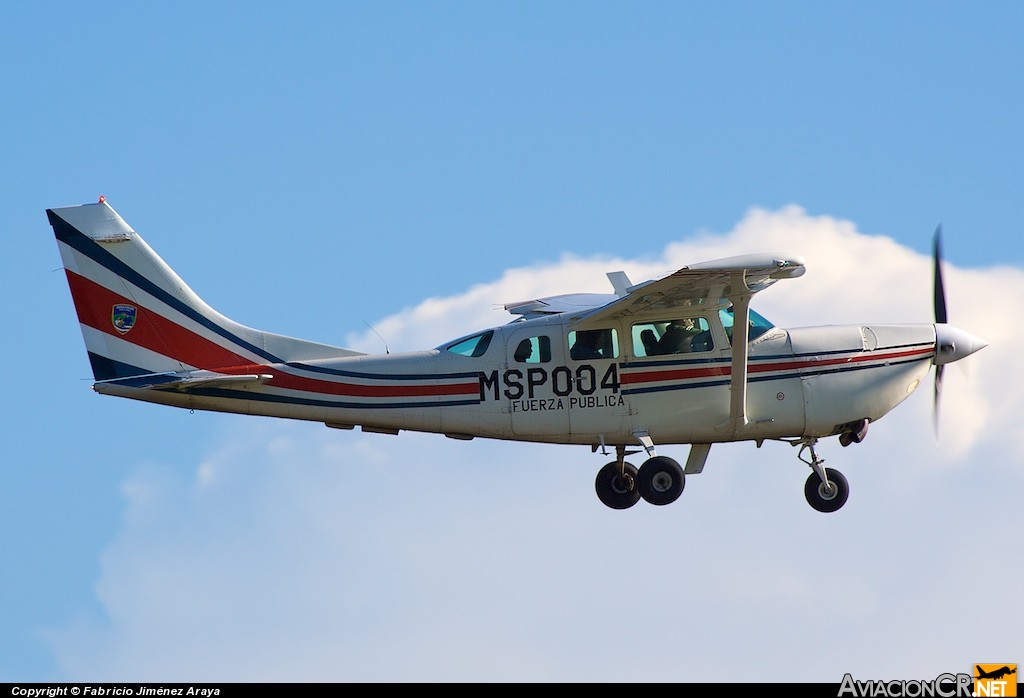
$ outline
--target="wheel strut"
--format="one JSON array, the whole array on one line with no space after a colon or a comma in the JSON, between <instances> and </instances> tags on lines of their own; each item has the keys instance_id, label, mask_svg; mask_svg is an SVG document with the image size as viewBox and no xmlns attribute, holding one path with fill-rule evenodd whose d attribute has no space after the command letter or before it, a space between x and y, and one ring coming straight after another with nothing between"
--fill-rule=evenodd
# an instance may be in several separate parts
<instances>
[{"instance_id":1,"label":"wheel strut","mask_svg":"<svg viewBox=\"0 0 1024 698\"><path fill-rule=\"evenodd\" d=\"M819 457L814 449L818 439L811 439L801 442L801 447L797 457L803 462L809 465L819 478L824 485L827 492L832 492L835 486L829 481L824 465L825 459ZM809 460L804 457L804 451L809 451L810 456Z\"/></svg>"},{"instance_id":2,"label":"wheel strut","mask_svg":"<svg viewBox=\"0 0 1024 698\"><path fill-rule=\"evenodd\" d=\"M625 458L628 453L632 453L636 451L627 452L625 444L620 444L615 446L616 452L616 460L619 476L624 484L629 490L633 490L635 486L635 482L634 478L630 473L626 472L625 463Z\"/></svg>"}]
</instances>

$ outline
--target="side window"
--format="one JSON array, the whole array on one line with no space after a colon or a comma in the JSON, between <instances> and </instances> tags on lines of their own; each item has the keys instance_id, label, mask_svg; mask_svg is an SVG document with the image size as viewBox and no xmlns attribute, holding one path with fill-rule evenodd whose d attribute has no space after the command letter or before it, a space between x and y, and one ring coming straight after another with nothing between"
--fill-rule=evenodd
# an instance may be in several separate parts
<instances>
[{"instance_id":1,"label":"side window","mask_svg":"<svg viewBox=\"0 0 1024 698\"><path fill-rule=\"evenodd\" d=\"M515 362L534 364L551 362L551 341L549 337L545 336L538 336L524 339L518 343L513 356Z\"/></svg>"},{"instance_id":2,"label":"side window","mask_svg":"<svg viewBox=\"0 0 1024 698\"><path fill-rule=\"evenodd\" d=\"M614 329L593 330L571 331L568 335L568 341L570 352L570 357L574 360L601 359L609 359L616 358L619 352L617 334Z\"/></svg>"},{"instance_id":3,"label":"side window","mask_svg":"<svg viewBox=\"0 0 1024 698\"><path fill-rule=\"evenodd\" d=\"M493 330L487 331L459 341L446 347L447 351L457 354L469 357L480 357L485 353L490 343L493 336Z\"/></svg>"},{"instance_id":4,"label":"side window","mask_svg":"<svg viewBox=\"0 0 1024 698\"><path fill-rule=\"evenodd\" d=\"M634 324L631 330L634 356L643 357L709 351L714 348L708 320L703 317L670 319Z\"/></svg>"}]
</instances>

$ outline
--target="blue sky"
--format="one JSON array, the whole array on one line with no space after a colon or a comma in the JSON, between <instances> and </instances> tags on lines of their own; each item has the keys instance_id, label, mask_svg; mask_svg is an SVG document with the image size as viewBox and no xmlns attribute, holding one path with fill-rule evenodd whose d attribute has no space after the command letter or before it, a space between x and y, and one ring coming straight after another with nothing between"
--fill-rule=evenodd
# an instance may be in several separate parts
<instances>
[{"instance_id":1,"label":"blue sky","mask_svg":"<svg viewBox=\"0 0 1024 698\"><path fill-rule=\"evenodd\" d=\"M8 202L5 326L7 456L1 485L0 680L633 681L840 681L846 671L860 679L929 678L979 662L1024 662L1019 628L1021 409L1013 301L1024 293L1021 3L388 3L106 3L50 2L9 7L0 26L2 179ZM671 508L606 511L593 495L593 477L605 460L587 449L337 432L319 426L184 411L96 396L45 208L95 201L100 194L213 306L241 323L368 351L383 349L371 323L394 350L423 348L509 317L494 308L533 294L609 290L604 272L625 268L636 281L693 262L780 245L808 258L808 274L765 292L757 308L782 325L931 320L929 250L934 227L943 224L951 320L992 345L946 373L941 437L932 435L930 386L924 386L855 448L829 443L823 455L852 481L849 505L829 518L808 509L801 492L806 469L785 444L716 446L706 469ZM978 608L1008 608L990 628Z\"/></svg>"}]
</instances>

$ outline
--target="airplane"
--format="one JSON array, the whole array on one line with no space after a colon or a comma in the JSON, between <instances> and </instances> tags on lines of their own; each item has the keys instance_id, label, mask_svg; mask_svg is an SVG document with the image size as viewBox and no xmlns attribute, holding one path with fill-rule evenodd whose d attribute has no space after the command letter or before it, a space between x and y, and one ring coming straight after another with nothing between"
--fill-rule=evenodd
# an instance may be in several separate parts
<instances>
[{"instance_id":1,"label":"airplane","mask_svg":"<svg viewBox=\"0 0 1024 698\"><path fill-rule=\"evenodd\" d=\"M614 292L566 294L506 303L512 321L462 336L425 351L371 354L253 329L226 318L201 299L101 197L98 202L46 210L55 235L98 393L183 408L322 422L332 428L373 433L426 432L464 440L476 438L587 446L615 459L599 468L594 484L598 500L611 509L627 509L642 500L661 507L679 499L687 477L702 473L713 444L776 441L799 447L798 459L812 469L803 488L806 500L817 512L837 512L849 498L849 481L817 454L819 439L836 436L843 447L863 441L870 426L914 393L935 365L935 408L944 367L988 346L984 340L948 324L937 229L934 244L934 323L825 326L786 329L775 325L750 307L754 296L779 281L803 276L806 261L800 256L764 252L692 264L663 277L634 284L622 270L606 274ZM669 445L690 446L685 465L657 451ZM638 468L625 458L642 451L644 460Z\"/></svg>"},{"instance_id":2,"label":"airplane","mask_svg":"<svg viewBox=\"0 0 1024 698\"><path fill-rule=\"evenodd\" d=\"M1016 668L1011 669L1007 664L998 669L988 672L982 670L980 665L975 665L975 668L978 673L974 678L983 679L989 679L998 680L1010 674L1016 673Z\"/></svg>"}]
</instances>

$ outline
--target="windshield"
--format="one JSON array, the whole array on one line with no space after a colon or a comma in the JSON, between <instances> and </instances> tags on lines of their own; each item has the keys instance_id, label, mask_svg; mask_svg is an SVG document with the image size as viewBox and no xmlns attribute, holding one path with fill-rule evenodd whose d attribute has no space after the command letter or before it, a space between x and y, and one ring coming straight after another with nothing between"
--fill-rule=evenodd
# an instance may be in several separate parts
<instances>
[{"instance_id":1,"label":"windshield","mask_svg":"<svg viewBox=\"0 0 1024 698\"><path fill-rule=\"evenodd\" d=\"M749 311L749 318L750 324L748 332L748 341L752 341L772 329L775 325L751 308ZM732 330L734 322L734 308L730 306L719 311L722 323L730 339L732 338Z\"/></svg>"},{"instance_id":2,"label":"windshield","mask_svg":"<svg viewBox=\"0 0 1024 698\"><path fill-rule=\"evenodd\" d=\"M487 350L489 346L494 333L492 329L469 337L458 340L445 346L446 350L452 353L474 358L482 356Z\"/></svg>"}]
</instances>

